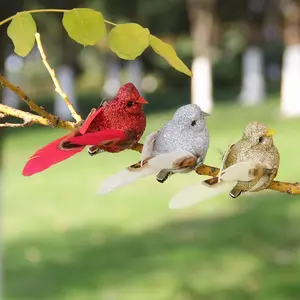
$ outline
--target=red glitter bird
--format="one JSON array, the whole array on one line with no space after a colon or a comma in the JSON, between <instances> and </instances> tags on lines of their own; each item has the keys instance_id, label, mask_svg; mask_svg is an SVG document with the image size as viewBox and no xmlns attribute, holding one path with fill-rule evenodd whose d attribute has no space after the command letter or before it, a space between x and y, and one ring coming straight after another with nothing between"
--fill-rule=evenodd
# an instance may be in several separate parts
<instances>
[{"instance_id":1,"label":"red glitter bird","mask_svg":"<svg viewBox=\"0 0 300 300\"><path fill-rule=\"evenodd\" d=\"M108 102L103 103L99 108L93 109L80 129L75 130L69 134L58 139L38 150L30 157L23 170L22 174L25 176L30 176L40 172L82 151L87 146L89 146L89 154L93 155L101 151L112 152L119 152L132 147L142 136L146 126L146 118L142 109L142 104L149 103L140 95L138 91L132 83L127 83L120 88L115 98Z\"/></svg>"}]
</instances>

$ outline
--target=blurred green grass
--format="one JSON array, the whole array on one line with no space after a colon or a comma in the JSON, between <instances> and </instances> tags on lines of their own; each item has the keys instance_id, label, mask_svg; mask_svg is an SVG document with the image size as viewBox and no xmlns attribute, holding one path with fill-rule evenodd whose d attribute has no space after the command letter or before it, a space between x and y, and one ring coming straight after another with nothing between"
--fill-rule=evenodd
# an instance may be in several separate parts
<instances>
[{"instance_id":1,"label":"blurred green grass","mask_svg":"<svg viewBox=\"0 0 300 300\"><path fill-rule=\"evenodd\" d=\"M271 300L299 299L300 289L300 204L299 197L268 191L234 200L224 195L185 210L173 211L168 210L168 202L172 194L188 184L193 184L201 179L195 174L176 175L163 184L157 183L154 177L146 178L103 197L95 194L105 178L139 159L138 153L129 151L118 154L101 154L91 158L84 152L31 178L21 177L21 171L27 158L38 148L62 134L61 130L34 127L20 130L9 130L5 138L3 179L4 195L3 215L4 241L4 294L6 300L58 300L62 299L115 300L194 300L199 299L222 300L248 299ZM278 178L287 181L296 181L300 179L299 140L300 119L285 120L279 117L279 100L275 98L256 108L242 108L229 102L218 103L208 123L211 134L211 144L206 163L219 165L221 157L220 151L239 138L243 128L250 121L263 121L277 131L275 141L281 153L281 165ZM174 109L158 113L149 113L146 134L158 128L173 115Z\"/></svg>"}]
</instances>

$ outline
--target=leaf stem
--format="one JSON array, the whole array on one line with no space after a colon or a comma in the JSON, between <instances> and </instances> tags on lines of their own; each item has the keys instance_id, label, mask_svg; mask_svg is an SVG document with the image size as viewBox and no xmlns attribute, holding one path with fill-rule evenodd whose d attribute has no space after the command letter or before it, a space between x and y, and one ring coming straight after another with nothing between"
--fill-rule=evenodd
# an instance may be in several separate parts
<instances>
[{"instance_id":1,"label":"leaf stem","mask_svg":"<svg viewBox=\"0 0 300 300\"><path fill-rule=\"evenodd\" d=\"M38 48L39 51L42 59L42 61L50 75L53 82L55 86L55 91L62 97L71 113L73 118L75 119L77 123L81 122L82 120L81 116L77 113L73 105L69 99L67 95L62 89L58 80L57 79L54 69L52 69L47 60L47 58L44 50L42 44L40 37L40 35L38 32L34 34L36 35L35 36Z\"/></svg>"},{"instance_id":2,"label":"leaf stem","mask_svg":"<svg viewBox=\"0 0 300 300\"><path fill-rule=\"evenodd\" d=\"M112 22L107 20L104 20L104 22L113 26L117 26L118 24Z\"/></svg>"},{"instance_id":3,"label":"leaf stem","mask_svg":"<svg viewBox=\"0 0 300 300\"><path fill-rule=\"evenodd\" d=\"M61 9L37 9L35 10L30 10L18 12L18 13L12 16L11 16L0 22L0 26L10 21L15 17L18 15L26 13L32 13L49 12L64 12L62 13L67 12L71 10Z\"/></svg>"},{"instance_id":4,"label":"leaf stem","mask_svg":"<svg viewBox=\"0 0 300 300\"><path fill-rule=\"evenodd\" d=\"M63 13L71 11L72 10L64 9L36 9L34 10L28 10L19 12L16 14L7 18L0 22L0 26L10 21L18 15L26 13L31 13L31 14L35 13L50 12L58 12ZM104 20L104 22L113 26L117 26L117 24L107 20Z\"/></svg>"}]
</instances>

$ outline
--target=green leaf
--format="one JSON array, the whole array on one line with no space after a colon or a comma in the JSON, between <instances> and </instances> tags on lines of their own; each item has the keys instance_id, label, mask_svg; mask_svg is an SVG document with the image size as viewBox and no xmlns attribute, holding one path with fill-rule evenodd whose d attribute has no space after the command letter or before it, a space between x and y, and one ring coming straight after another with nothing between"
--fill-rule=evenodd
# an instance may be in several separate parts
<instances>
[{"instance_id":1,"label":"green leaf","mask_svg":"<svg viewBox=\"0 0 300 300\"><path fill-rule=\"evenodd\" d=\"M127 23L118 25L111 30L109 34L109 43L110 49L120 57L120 58L128 60L133 60L137 57L140 56L149 45L149 39L150 33L148 29L144 28L138 24L134 23Z\"/></svg>"},{"instance_id":2,"label":"green leaf","mask_svg":"<svg viewBox=\"0 0 300 300\"><path fill-rule=\"evenodd\" d=\"M64 13L62 21L63 25L67 32L70 37L78 43L85 46L90 45L95 45L100 39L104 37L106 33L106 29L103 16L101 13L92 9L84 8L76 8Z\"/></svg>"},{"instance_id":3,"label":"green leaf","mask_svg":"<svg viewBox=\"0 0 300 300\"><path fill-rule=\"evenodd\" d=\"M14 49L15 53L23 57L27 56L34 46L35 42L35 34L37 30L36 24L33 18L30 13L24 12L26 13L18 13L13 19L9 25L7 29L7 33L14 45Z\"/></svg>"},{"instance_id":4,"label":"green leaf","mask_svg":"<svg viewBox=\"0 0 300 300\"><path fill-rule=\"evenodd\" d=\"M150 45L156 53L166 59L169 64L177 70L189 76L192 76L192 74L188 67L187 67L177 55L173 47L167 43L164 42L158 38L152 35L150 35Z\"/></svg>"}]
</instances>

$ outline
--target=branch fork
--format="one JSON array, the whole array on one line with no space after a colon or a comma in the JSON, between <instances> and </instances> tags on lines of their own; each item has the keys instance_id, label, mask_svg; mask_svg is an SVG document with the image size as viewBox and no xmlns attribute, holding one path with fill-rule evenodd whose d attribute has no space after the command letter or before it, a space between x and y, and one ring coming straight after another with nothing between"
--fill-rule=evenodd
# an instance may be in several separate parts
<instances>
[{"instance_id":1,"label":"branch fork","mask_svg":"<svg viewBox=\"0 0 300 300\"><path fill-rule=\"evenodd\" d=\"M42 60L48 71L53 81L55 86L55 90L59 93L65 102L69 109L72 115L76 122L71 122L63 120L56 116L46 111L43 107L36 104L33 100L29 98L26 94L20 87L16 86L7 80L4 75L0 74L0 83L3 88L7 88L17 95L23 101L27 104L30 110L36 114L31 113L16 109L0 103L0 118L7 116L12 116L23 120L23 123L1 123L0 126L1 128L6 127L21 127L28 126L33 124L37 124L50 127L56 128L60 128L68 130L73 130L81 125L82 119L80 115L76 111L74 107L68 97L63 91L56 77L55 71L50 66L47 60L42 44L39 33L35 34L39 52L41 53Z\"/></svg>"}]
</instances>

